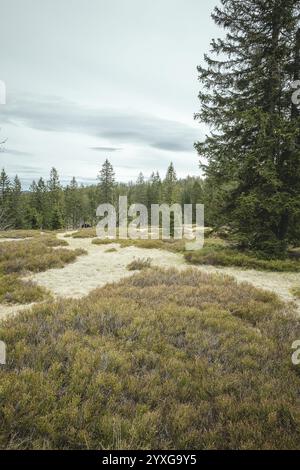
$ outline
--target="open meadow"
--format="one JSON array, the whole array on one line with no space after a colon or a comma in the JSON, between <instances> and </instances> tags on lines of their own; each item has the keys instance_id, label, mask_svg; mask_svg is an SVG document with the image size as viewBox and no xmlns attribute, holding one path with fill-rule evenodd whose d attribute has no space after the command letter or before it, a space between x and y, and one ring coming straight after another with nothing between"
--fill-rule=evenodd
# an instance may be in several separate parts
<instances>
[{"instance_id":1,"label":"open meadow","mask_svg":"<svg viewBox=\"0 0 300 470\"><path fill-rule=\"evenodd\" d=\"M88 228L84 233L22 233L20 241L6 241L0 244L1 304L2 319L0 337L7 344L7 363L5 369L0 369L0 447L8 449L252 449L294 449L300 446L300 370L291 363L292 342L300 336L300 315L295 302L298 296L291 292L289 299L275 294L276 282L270 290L262 290L237 278L243 272L232 267L232 277L227 276L220 267L187 263L182 247L168 242L146 240L102 243ZM281 276L281 284L288 280L285 290L287 297L290 283L300 280L298 261L293 261L293 272L256 271L256 284L264 276ZM222 241L208 240L207 247L214 246ZM14 235L8 232L6 237L11 240Z\"/></svg>"}]
</instances>

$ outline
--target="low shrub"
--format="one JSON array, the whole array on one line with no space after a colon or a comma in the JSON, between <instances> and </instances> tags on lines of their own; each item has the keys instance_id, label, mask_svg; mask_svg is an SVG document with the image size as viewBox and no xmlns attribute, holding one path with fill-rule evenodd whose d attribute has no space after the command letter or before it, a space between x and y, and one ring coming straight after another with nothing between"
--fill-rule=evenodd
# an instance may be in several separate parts
<instances>
[{"instance_id":1,"label":"low shrub","mask_svg":"<svg viewBox=\"0 0 300 470\"><path fill-rule=\"evenodd\" d=\"M71 237L76 239L79 238L92 238L96 237L96 228L94 228L90 227L92 228L87 228L81 229L76 232L69 234L68 234L64 237Z\"/></svg>"},{"instance_id":2,"label":"low shrub","mask_svg":"<svg viewBox=\"0 0 300 470\"><path fill-rule=\"evenodd\" d=\"M35 238L40 238L42 235L51 234L53 235L53 232L49 232L49 231L45 232L41 232L41 230L9 230L5 231L0 231L0 239L10 238L14 239Z\"/></svg>"},{"instance_id":3,"label":"low shrub","mask_svg":"<svg viewBox=\"0 0 300 470\"><path fill-rule=\"evenodd\" d=\"M7 274L14 273L20 273L45 271L52 268L61 268L75 260L79 256L85 254L85 250L78 249L74 250L70 250L63 248L59 248L54 251L51 247L39 240L27 240L16 243L1 243L0 248L0 272Z\"/></svg>"},{"instance_id":4,"label":"low shrub","mask_svg":"<svg viewBox=\"0 0 300 470\"><path fill-rule=\"evenodd\" d=\"M51 268L62 268L68 263L73 262L78 256L87 253L82 249L70 250L60 247L68 245L67 241L58 239L52 234L47 234L41 235L40 232L38 236L33 237L29 240L12 241L2 242L0 245L0 303L13 303L24 304L43 301L52 297L46 289L31 282L20 279L20 275L30 272L35 272L44 271ZM19 230L15 237L21 239L23 235L28 235L28 232L19 234Z\"/></svg>"},{"instance_id":5,"label":"low shrub","mask_svg":"<svg viewBox=\"0 0 300 470\"><path fill-rule=\"evenodd\" d=\"M127 265L127 269L130 271L141 270L146 269L151 267L151 262L152 262L151 258L139 258L135 259L130 263Z\"/></svg>"},{"instance_id":6,"label":"low shrub","mask_svg":"<svg viewBox=\"0 0 300 470\"><path fill-rule=\"evenodd\" d=\"M53 237L46 237L43 241L43 243L45 243L47 247L54 247L65 246L69 246L68 242L65 240L60 239Z\"/></svg>"},{"instance_id":7,"label":"low shrub","mask_svg":"<svg viewBox=\"0 0 300 470\"><path fill-rule=\"evenodd\" d=\"M207 275L196 269L179 272L174 270L148 270L111 285L96 290L83 299L43 304L0 323L0 338L7 344L7 365L0 368L0 448L5 449L255 449L300 449L299 369L291 363L291 345L300 335L300 321L292 306L283 303L274 294L258 290L247 284L238 284L229 277Z\"/></svg>"},{"instance_id":8,"label":"low shrub","mask_svg":"<svg viewBox=\"0 0 300 470\"><path fill-rule=\"evenodd\" d=\"M239 250L212 243L208 245L205 244L203 249L195 251L186 252L184 255L187 261L192 264L214 265L221 266L234 266L251 269L285 272L300 272L300 260L282 259L276 259L270 260L262 259L251 253L237 251Z\"/></svg>"},{"instance_id":9,"label":"low shrub","mask_svg":"<svg viewBox=\"0 0 300 470\"><path fill-rule=\"evenodd\" d=\"M135 239L118 239L120 238L112 239L107 239L95 238L92 242L92 244L99 245L103 245L115 243L119 244L122 247L136 246L136 247L148 249L163 249L174 252L184 252L185 240L175 240L173 239L167 240Z\"/></svg>"},{"instance_id":10,"label":"low shrub","mask_svg":"<svg viewBox=\"0 0 300 470\"><path fill-rule=\"evenodd\" d=\"M300 286L298 286L294 287L292 290L291 288L291 293L296 297L300 299Z\"/></svg>"},{"instance_id":11,"label":"low shrub","mask_svg":"<svg viewBox=\"0 0 300 470\"><path fill-rule=\"evenodd\" d=\"M61 268L66 264L74 261L77 257L86 253L85 251L80 249L74 250L69 250L64 248L60 248L53 250L53 247L61 244L60 240L51 240L46 237L45 240L39 239L27 240L16 242L5 242L0 244L0 272L8 274L13 273L24 273L27 271L35 272L44 271L51 268Z\"/></svg>"},{"instance_id":12,"label":"low shrub","mask_svg":"<svg viewBox=\"0 0 300 470\"><path fill-rule=\"evenodd\" d=\"M27 304L27 303L43 301L50 298L50 294L46 289L35 284L29 281L25 281L21 280L15 275L0 275L0 303L12 303Z\"/></svg>"}]
</instances>

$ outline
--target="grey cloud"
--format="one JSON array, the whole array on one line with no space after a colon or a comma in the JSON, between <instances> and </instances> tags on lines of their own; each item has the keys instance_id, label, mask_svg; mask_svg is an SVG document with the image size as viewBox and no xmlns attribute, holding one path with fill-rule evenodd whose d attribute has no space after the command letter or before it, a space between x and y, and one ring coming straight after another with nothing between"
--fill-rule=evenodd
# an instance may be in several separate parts
<instances>
[{"instance_id":1,"label":"grey cloud","mask_svg":"<svg viewBox=\"0 0 300 470\"><path fill-rule=\"evenodd\" d=\"M167 150L177 152L188 150L192 150L194 141L190 141L190 145L187 145L187 142L183 141L179 141L173 140L175 141L163 141L152 143L151 146L158 149L163 150Z\"/></svg>"},{"instance_id":2,"label":"grey cloud","mask_svg":"<svg viewBox=\"0 0 300 470\"><path fill-rule=\"evenodd\" d=\"M31 156L35 155L33 153L17 150L18 149L8 148L4 147L1 151L2 153L14 156Z\"/></svg>"},{"instance_id":3,"label":"grey cloud","mask_svg":"<svg viewBox=\"0 0 300 470\"><path fill-rule=\"evenodd\" d=\"M102 152L112 152L121 150L121 148L111 147L90 147L91 150Z\"/></svg>"},{"instance_id":4,"label":"grey cloud","mask_svg":"<svg viewBox=\"0 0 300 470\"><path fill-rule=\"evenodd\" d=\"M37 166L23 165L13 164L16 175L17 174L21 173L22 175L26 174L34 176L40 176L41 174L42 169L41 168Z\"/></svg>"},{"instance_id":5,"label":"grey cloud","mask_svg":"<svg viewBox=\"0 0 300 470\"><path fill-rule=\"evenodd\" d=\"M37 100L23 97L7 104L3 111L2 120L7 123L27 126L35 129L58 132L73 132L85 134L95 137L110 139L113 147L125 143L130 143L149 146L163 150L179 151L191 150L195 141L199 139L199 131L193 127L178 121L164 119L141 112L117 111L109 109L99 109L87 108L58 98ZM103 149L98 146L98 150Z\"/></svg>"}]
</instances>

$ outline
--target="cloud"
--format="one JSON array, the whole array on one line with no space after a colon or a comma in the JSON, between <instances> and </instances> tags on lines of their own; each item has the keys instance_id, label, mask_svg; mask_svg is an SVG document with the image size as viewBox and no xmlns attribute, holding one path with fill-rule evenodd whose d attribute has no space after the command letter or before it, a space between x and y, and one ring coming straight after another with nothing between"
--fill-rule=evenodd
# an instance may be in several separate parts
<instances>
[{"instance_id":1,"label":"cloud","mask_svg":"<svg viewBox=\"0 0 300 470\"><path fill-rule=\"evenodd\" d=\"M199 139L199 131L196 127L174 120L163 119L143 112L108 109L101 109L89 108L58 98L44 98L34 99L27 96L10 102L3 108L2 121L10 124L21 125L35 129L52 132L68 132L84 134L108 140L113 145L106 147L93 147L92 150L105 151L112 151L119 150L119 146L127 143L151 147L174 152L189 151L193 150L193 143Z\"/></svg>"},{"instance_id":2,"label":"cloud","mask_svg":"<svg viewBox=\"0 0 300 470\"><path fill-rule=\"evenodd\" d=\"M176 152L184 151L188 150L192 150L194 142L190 142L190 147L189 147L187 142L183 140L181 141L177 140L171 141L165 140L167 141L163 141L152 143L151 146L160 150L166 150Z\"/></svg>"},{"instance_id":3,"label":"cloud","mask_svg":"<svg viewBox=\"0 0 300 470\"><path fill-rule=\"evenodd\" d=\"M4 147L1 150L2 153L14 156L33 156L34 154L29 152L21 151L16 149Z\"/></svg>"},{"instance_id":4,"label":"cloud","mask_svg":"<svg viewBox=\"0 0 300 470\"><path fill-rule=\"evenodd\" d=\"M122 150L121 148L111 147L90 147L91 150L102 152L112 152Z\"/></svg>"}]
</instances>

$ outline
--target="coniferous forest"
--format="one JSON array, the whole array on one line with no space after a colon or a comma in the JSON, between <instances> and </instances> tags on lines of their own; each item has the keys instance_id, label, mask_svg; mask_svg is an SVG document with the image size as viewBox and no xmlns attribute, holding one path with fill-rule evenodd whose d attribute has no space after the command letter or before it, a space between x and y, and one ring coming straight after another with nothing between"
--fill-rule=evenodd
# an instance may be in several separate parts
<instances>
[{"instance_id":1,"label":"coniferous forest","mask_svg":"<svg viewBox=\"0 0 300 470\"><path fill-rule=\"evenodd\" d=\"M11 180L3 169L0 176L0 186L1 196L0 200L3 225L2 229L33 229L56 230L64 228L77 229L85 225L94 226L96 222L96 210L99 204L104 203L117 204L119 196L127 196L129 205L140 202L150 209L151 204L195 204L211 200L205 189L205 181L199 177L188 177L184 179L178 179L172 163L168 167L165 175L161 178L158 172L154 172L147 178L140 172L135 182L123 183L118 183L115 178L114 170L112 165L107 158L101 168L98 175L98 183L90 186L79 185L74 177L67 186L62 186L57 170L52 167L48 181L41 178L31 184L29 190L23 191L18 176Z\"/></svg>"}]
</instances>

